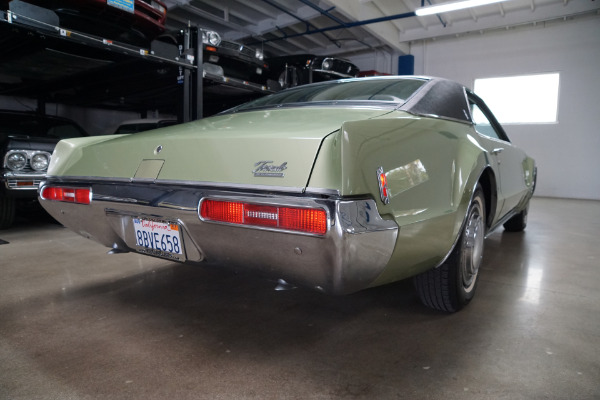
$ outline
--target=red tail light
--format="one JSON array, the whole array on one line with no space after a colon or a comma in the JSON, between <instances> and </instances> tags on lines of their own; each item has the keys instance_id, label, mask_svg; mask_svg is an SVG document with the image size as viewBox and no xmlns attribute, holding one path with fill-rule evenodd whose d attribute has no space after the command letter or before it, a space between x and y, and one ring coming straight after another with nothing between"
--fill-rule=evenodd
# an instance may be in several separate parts
<instances>
[{"instance_id":1,"label":"red tail light","mask_svg":"<svg viewBox=\"0 0 600 400\"><path fill-rule=\"evenodd\" d=\"M323 235L327 232L327 214L325 210L318 208L302 208L244 203L237 202L207 199L202 202L200 213L200 217L205 220L241 225L273 228L314 234Z\"/></svg>"},{"instance_id":2,"label":"red tail light","mask_svg":"<svg viewBox=\"0 0 600 400\"><path fill-rule=\"evenodd\" d=\"M49 186L43 186L41 193L41 197L46 200L58 201L74 203L81 204L91 204L91 189L87 188L72 188Z\"/></svg>"}]
</instances>

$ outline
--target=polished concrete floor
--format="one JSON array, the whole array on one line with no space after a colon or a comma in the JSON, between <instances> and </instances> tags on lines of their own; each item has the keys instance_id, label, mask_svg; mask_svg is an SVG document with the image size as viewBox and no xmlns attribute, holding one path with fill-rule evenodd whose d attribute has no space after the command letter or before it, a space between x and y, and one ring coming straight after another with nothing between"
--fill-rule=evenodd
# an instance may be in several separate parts
<instances>
[{"instance_id":1,"label":"polished concrete floor","mask_svg":"<svg viewBox=\"0 0 600 400\"><path fill-rule=\"evenodd\" d=\"M600 202L534 198L526 233L513 234L496 232L486 242L485 259L476 298L466 309L451 316L428 310L419 304L408 281L343 297L332 297L301 289L275 292L275 283L222 270L220 266L193 267L132 254L108 255L103 247L78 236L39 215L0 233L0 250L0 399L461 399L600 399Z\"/></svg>"}]
</instances>

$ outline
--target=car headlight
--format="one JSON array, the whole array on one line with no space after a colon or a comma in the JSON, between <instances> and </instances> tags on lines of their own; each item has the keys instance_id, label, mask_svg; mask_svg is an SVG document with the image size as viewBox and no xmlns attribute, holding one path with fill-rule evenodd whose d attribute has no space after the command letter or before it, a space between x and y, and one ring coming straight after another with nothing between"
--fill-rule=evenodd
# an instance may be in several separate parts
<instances>
[{"instance_id":1,"label":"car headlight","mask_svg":"<svg viewBox=\"0 0 600 400\"><path fill-rule=\"evenodd\" d=\"M166 8L162 6L162 5L155 1L152 1L151 4L152 7L157 10L163 14L166 14Z\"/></svg>"},{"instance_id":2,"label":"car headlight","mask_svg":"<svg viewBox=\"0 0 600 400\"><path fill-rule=\"evenodd\" d=\"M31 168L36 171L45 171L48 167L50 159L50 157L46 154L42 153L38 153L32 156L30 163L31 167Z\"/></svg>"},{"instance_id":3,"label":"car headlight","mask_svg":"<svg viewBox=\"0 0 600 400\"><path fill-rule=\"evenodd\" d=\"M217 46L219 45L221 41L221 37L220 36L217 32L211 31L204 31L202 35L203 41L205 44L209 44L213 46Z\"/></svg>"},{"instance_id":4,"label":"car headlight","mask_svg":"<svg viewBox=\"0 0 600 400\"><path fill-rule=\"evenodd\" d=\"M329 59L325 59L322 64L322 68L326 70L328 70L332 68L332 64L333 64L331 60Z\"/></svg>"},{"instance_id":5,"label":"car headlight","mask_svg":"<svg viewBox=\"0 0 600 400\"><path fill-rule=\"evenodd\" d=\"M260 49L256 49L255 56L257 58L262 61L264 59L264 55L262 50Z\"/></svg>"},{"instance_id":6,"label":"car headlight","mask_svg":"<svg viewBox=\"0 0 600 400\"><path fill-rule=\"evenodd\" d=\"M12 170L22 170L27 164L27 157L26 153L20 152L13 152L7 156L5 164L6 164L6 167Z\"/></svg>"}]
</instances>

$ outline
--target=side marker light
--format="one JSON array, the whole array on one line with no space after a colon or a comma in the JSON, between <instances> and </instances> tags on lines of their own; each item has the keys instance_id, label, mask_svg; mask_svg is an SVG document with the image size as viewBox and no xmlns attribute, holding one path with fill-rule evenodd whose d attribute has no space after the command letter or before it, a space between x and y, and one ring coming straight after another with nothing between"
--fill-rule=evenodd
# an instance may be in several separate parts
<instances>
[{"instance_id":1,"label":"side marker light","mask_svg":"<svg viewBox=\"0 0 600 400\"><path fill-rule=\"evenodd\" d=\"M390 202L389 190L387 184L387 177L385 173L384 172L382 167L379 167L377 171L377 175L378 183L380 194L381 199L384 204L389 204Z\"/></svg>"}]
</instances>

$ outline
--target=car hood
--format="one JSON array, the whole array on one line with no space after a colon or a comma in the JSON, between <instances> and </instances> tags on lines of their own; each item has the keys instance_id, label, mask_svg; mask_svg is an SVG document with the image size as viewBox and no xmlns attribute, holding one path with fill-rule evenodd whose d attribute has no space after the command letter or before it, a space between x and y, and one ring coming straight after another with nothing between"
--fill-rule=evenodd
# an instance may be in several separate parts
<instances>
[{"instance_id":1,"label":"car hood","mask_svg":"<svg viewBox=\"0 0 600 400\"><path fill-rule=\"evenodd\" d=\"M48 176L119 178L143 181L198 183L246 187L265 186L291 191L301 191L306 187L317 154L324 138L333 132L339 130L344 122L374 118L389 113L391 109L359 107L347 108L325 107L297 107L226 114L188 123L133 135L61 140L56 150L48 172Z\"/></svg>"}]
</instances>

